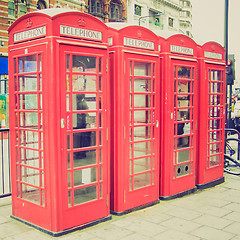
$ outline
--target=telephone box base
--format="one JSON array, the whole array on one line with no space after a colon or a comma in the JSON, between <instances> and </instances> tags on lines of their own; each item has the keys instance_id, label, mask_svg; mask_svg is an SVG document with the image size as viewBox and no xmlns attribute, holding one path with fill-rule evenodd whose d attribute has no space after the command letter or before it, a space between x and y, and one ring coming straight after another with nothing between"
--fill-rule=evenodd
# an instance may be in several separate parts
<instances>
[{"instance_id":1,"label":"telephone box base","mask_svg":"<svg viewBox=\"0 0 240 240\"><path fill-rule=\"evenodd\" d=\"M205 189L213 187L222 183L225 182L225 178L223 177L218 179L217 179L213 181L203 184L198 184L196 185L198 189Z\"/></svg>"},{"instance_id":2,"label":"telephone box base","mask_svg":"<svg viewBox=\"0 0 240 240\"><path fill-rule=\"evenodd\" d=\"M54 237L58 237L75 231L84 229L95 225L112 219L112 216L110 215L106 217L99 219L96 220L92 222L87 223L83 225L77 226L72 228L57 232L54 232L43 228L29 222L15 216L11 215L10 217L27 225L33 227L38 230L45 233L50 235Z\"/></svg>"},{"instance_id":3,"label":"telephone box base","mask_svg":"<svg viewBox=\"0 0 240 240\"><path fill-rule=\"evenodd\" d=\"M196 192L197 191L197 187L194 187L194 188L178 193L174 195L168 196L159 196L159 199L162 200L170 200L183 197L184 196L189 195Z\"/></svg>"},{"instance_id":4,"label":"telephone box base","mask_svg":"<svg viewBox=\"0 0 240 240\"><path fill-rule=\"evenodd\" d=\"M155 201L154 201L150 203L146 204L133 208L131 208L131 209L120 212L110 211L111 214L119 216L127 214L131 212L140 210L157 204L161 201L157 200Z\"/></svg>"}]
</instances>

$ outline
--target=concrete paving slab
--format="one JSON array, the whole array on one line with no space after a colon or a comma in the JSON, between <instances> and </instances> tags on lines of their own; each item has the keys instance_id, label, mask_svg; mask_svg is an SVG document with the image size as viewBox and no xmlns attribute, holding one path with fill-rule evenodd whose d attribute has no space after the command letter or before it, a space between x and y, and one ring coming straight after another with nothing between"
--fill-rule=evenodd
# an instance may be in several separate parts
<instances>
[{"instance_id":1,"label":"concrete paving slab","mask_svg":"<svg viewBox=\"0 0 240 240\"><path fill-rule=\"evenodd\" d=\"M152 239L155 240L161 240L159 239L164 240L200 240L200 238L195 236L184 233L179 231L174 230L170 229L172 230L168 230L160 234L159 234Z\"/></svg>"},{"instance_id":2,"label":"concrete paving slab","mask_svg":"<svg viewBox=\"0 0 240 240\"><path fill-rule=\"evenodd\" d=\"M229 233L206 226L202 226L202 227L195 230L190 233L202 239L213 240L227 240L233 238L235 235L231 233Z\"/></svg>"},{"instance_id":3,"label":"concrete paving slab","mask_svg":"<svg viewBox=\"0 0 240 240\"><path fill-rule=\"evenodd\" d=\"M198 218L194 219L193 222L206 226L207 226L218 229L223 229L233 223L233 221L217 217L210 215L203 215Z\"/></svg>"}]
</instances>

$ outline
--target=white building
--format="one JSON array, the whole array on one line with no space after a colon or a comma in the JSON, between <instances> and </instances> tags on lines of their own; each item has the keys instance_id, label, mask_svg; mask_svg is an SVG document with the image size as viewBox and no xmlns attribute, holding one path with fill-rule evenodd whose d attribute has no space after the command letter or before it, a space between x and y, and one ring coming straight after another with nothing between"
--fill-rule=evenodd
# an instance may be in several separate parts
<instances>
[{"instance_id":1,"label":"white building","mask_svg":"<svg viewBox=\"0 0 240 240\"><path fill-rule=\"evenodd\" d=\"M192 38L192 7L191 0L128 0L127 4L128 8L127 20L128 24L140 25L150 29L156 33L163 36L166 35L170 35L178 33L184 34Z\"/></svg>"}]
</instances>

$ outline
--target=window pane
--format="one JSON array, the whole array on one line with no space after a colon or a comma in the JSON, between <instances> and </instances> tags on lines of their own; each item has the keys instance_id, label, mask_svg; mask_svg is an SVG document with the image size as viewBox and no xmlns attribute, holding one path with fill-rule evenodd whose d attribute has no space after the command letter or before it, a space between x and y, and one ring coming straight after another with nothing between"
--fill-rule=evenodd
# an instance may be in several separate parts
<instances>
[{"instance_id":1,"label":"window pane","mask_svg":"<svg viewBox=\"0 0 240 240\"><path fill-rule=\"evenodd\" d=\"M18 62L19 69L19 73L28 72L36 72L37 70L37 66L36 55L30 55L32 56L27 56L18 58L19 64Z\"/></svg>"},{"instance_id":2,"label":"window pane","mask_svg":"<svg viewBox=\"0 0 240 240\"><path fill-rule=\"evenodd\" d=\"M74 152L73 155L73 167L75 168L85 166L96 164L96 150L89 150L87 151L82 151Z\"/></svg>"},{"instance_id":3,"label":"window pane","mask_svg":"<svg viewBox=\"0 0 240 240\"><path fill-rule=\"evenodd\" d=\"M76 205L93 200L97 199L96 188L97 190L96 185L93 185L93 186L82 188L74 190L74 205Z\"/></svg>"},{"instance_id":4,"label":"window pane","mask_svg":"<svg viewBox=\"0 0 240 240\"><path fill-rule=\"evenodd\" d=\"M182 78L191 79L191 68L189 67L184 67L178 66L178 78Z\"/></svg>"},{"instance_id":5,"label":"window pane","mask_svg":"<svg viewBox=\"0 0 240 240\"><path fill-rule=\"evenodd\" d=\"M134 123L135 125L139 125L144 124L151 123L151 111L134 111Z\"/></svg>"},{"instance_id":6,"label":"window pane","mask_svg":"<svg viewBox=\"0 0 240 240\"><path fill-rule=\"evenodd\" d=\"M137 157L139 157L151 154L151 142L142 142L140 143L135 143L134 146L134 155L135 159Z\"/></svg>"},{"instance_id":7,"label":"window pane","mask_svg":"<svg viewBox=\"0 0 240 240\"><path fill-rule=\"evenodd\" d=\"M146 171L151 169L151 158L149 157L147 158L143 158L135 160L134 161L134 173L138 173Z\"/></svg>"},{"instance_id":8,"label":"window pane","mask_svg":"<svg viewBox=\"0 0 240 240\"><path fill-rule=\"evenodd\" d=\"M96 167L92 167L94 168L88 168L74 171L74 186L78 186L86 184L90 184L91 183L96 182Z\"/></svg>"},{"instance_id":9,"label":"window pane","mask_svg":"<svg viewBox=\"0 0 240 240\"><path fill-rule=\"evenodd\" d=\"M97 72L96 65L96 57L82 56L77 55L73 55L72 58L72 71L75 72L80 72L95 73Z\"/></svg>"},{"instance_id":10,"label":"window pane","mask_svg":"<svg viewBox=\"0 0 240 240\"><path fill-rule=\"evenodd\" d=\"M72 105L73 111L80 110L96 110L96 94L73 94Z\"/></svg>"},{"instance_id":11,"label":"window pane","mask_svg":"<svg viewBox=\"0 0 240 240\"><path fill-rule=\"evenodd\" d=\"M142 127L135 127L134 130L134 141L139 141L149 139L151 138L151 127L149 126L144 127L146 126Z\"/></svg>"},{"instance_id":12,"label":"window pane","mask_svg":"<svg viewBox=\"0 0 240 240\"><path fill-rule=\"evenodd\" d=\"M96 132L94 131L86 131L88 132L83 132L73 133L73 149L79 148L83 148L93 146L97 145L96 144Z\"/></svg>"},{"instance_id":13,"label":"window pane","mask_svg":"<svg viewBox=\"0 0 240 240\"><path fill-rule=\"evenodd\" d=\"M97 77L95 76L76 75L72 75L72 90L75 91L96 91L96 81Z\"/></svg>"},{"instance_id":14,"label":"window pane","mask_svg":"<svg viewBox=\"0 0 240 240\"><path fill-rule=\"evenodd\" d=\"M147 108L151 107L151 96L149 95L134 95L134 107L137 108Z\"/></svg>"},{"instance_id":15,"label":"window pane","mask_svg":"<svg viewBox=\"0 0 240 240\"><path fill-rule=\"evenodd\" d=\"M134 92L151 92L151 79L145 79L135 78L134 81Z\"/></svg>"},{"instance_id":16,"label":"window pane","mask_svg":"<svg viewBox=\"0 0 240 240\"><path fill-rule=\"evenodd\" d=\"M151 63L139 62L135 62L134 65L134 75L137 76L151 76Z\"/></svg>"},{"instance_id":17,"label":"window pane","mask_svg":"<svg viewBox=\"0 0 240 240\"><path fill-rule=\"evenodd\" d=\"M20 93L22 91L37 91L37 75L28 75L24 76L20 76L19 79L19 89Z\"/></svg>"},{"instance_id":18,"label":"window pane","mask_svg":"<svg viewBox=\"0 0 240 240\"><path fill-rule=\"evenodd\" d=\"M134 189L143 188L141 187L149 186L151 183L151 173L146 173L142 174L139 175L135 176L134 177Z\"/></svg>"}]
</instances>

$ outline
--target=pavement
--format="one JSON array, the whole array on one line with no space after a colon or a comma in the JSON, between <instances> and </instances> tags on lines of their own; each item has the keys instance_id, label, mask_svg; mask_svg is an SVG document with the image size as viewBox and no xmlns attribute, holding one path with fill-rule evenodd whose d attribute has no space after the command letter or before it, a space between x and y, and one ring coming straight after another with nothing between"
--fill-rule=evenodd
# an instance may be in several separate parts
<instances>
[{"instance_id":1,"label":"pavement","mask_svg":"<svg viewBox=\"0 0 240 240\"><path fill-rule=\"evenodd\" d=\"M117 240L121 239L128 240L169 240L173 239L182 240L196 240L200 239L227 240L227 239L240 240L240 176L233 176L225 173L225 182L215 187L199 191L190 195L180 198L167 201L162 201L158 204L150 207L121 216L113 216L112 220L104 222L94 226L81 230L76 231L60 237L52 237L40 231L25 224L10 218L11 210L11 198L4 198L0 199L0 239L9 240L21 239L22 240L43 240L47 239L72 240L101 240Z\"/></svg>"}]
</instances>

